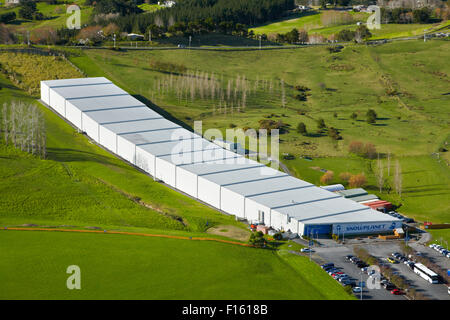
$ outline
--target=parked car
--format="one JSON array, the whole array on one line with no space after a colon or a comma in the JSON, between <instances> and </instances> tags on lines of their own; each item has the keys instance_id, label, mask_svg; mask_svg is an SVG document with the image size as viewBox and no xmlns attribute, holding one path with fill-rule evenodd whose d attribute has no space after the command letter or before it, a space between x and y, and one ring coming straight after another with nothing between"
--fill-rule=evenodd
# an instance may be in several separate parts
<instances>
[{"instance_id":1,"label":"parked car","mask_svg":"<svg viewBox=\"0 0 450 320\"><path fill-rule=\"evenodd\" d=\"M401 254L397 252L395 252L390 255L394 257L395 257Z\"/></svg>"},{"instance_id":2,"label":"parked car","mask_svg":"<svg viewBox=\"0 0 450 320\"><path fill-rule=\"evenodd\" d=\"M368 267L368 265L364 262L361 261L357 263L357 267L360 268Z\"/></svg>"},{"instance_id":3,"label":"parked car","mask_svg":"<svg viewBox=\"0 0 450 320\"><path fill-rule=\"evenodd\" d=\"M353 293L361 293L362 292L362 288L357 286L358 287L355 287L352 289Z\"/></svg>"},{"instance_id":4,"label":"parked car","mask_svg":"<svg viewBox=\"0 0 450 320\"><path fill-rule=\"evenodd\" d=\"M330 275L332 275L340 270L337 269L335 268L328 271L329 276Z\"/></svg>"},{"instance_id":5,"label":"parked car","mask_svg":"<svg viewBox=\"0 0 450 320\"><path fill-rule=\"evenodd\" d=\"M345 280L340 283L345 286L352 286L352 288L355 284L356 283L352 280L348 279Z\"/></svg>"},{"instance_id":6,"label":"parked car","mask_svg":"<svg viewBox=\"0 0 450 320\"><path fill-rule=\"evenodd\" d=\"M334 263L326 263L320 266L322 267L320 268L325 269L330 267L334 267Z\"/></svg>"},{"instance_id":7,"label":"parked car","mask_svg":"<svg viewBox=\"0 0 450 320\"><path fill-rule=\"evenodd\" d=\"M405 293L399 289L393 289L391 292L391 294L396 295L402 295Z\"/></svg>"},{"instance_id":8,"label":"parked car","mask_svg":"<svg viewBox=\"0 0 450 320\"><path fill-rule=\"evenodd\" d=\"M383 284L383 287L387 290L393 290L395 287L395 285L389 282L385 283L387 284Z\"/></svg>"},{"instance_id":9,"label":"parked car","mask_svg":"<svg viewBox=\"0 0 450 320\"><path fill-rule=\"evenodd\" d=\"M387 261L393 264L394 264L398 262L394 259L390 257L389 258L388 256Z\"/></svg>"},{"instance_id":10,"label":"parked car","mask_svg":"<svg viewBox=\"0 0 450 320\"><path fill-rule=\"evenodd\" d=\"M349 261L353 258L355 257L352 255L348 255L344 257L346 258L345 259L348 261Z\"/></svg>"},{"instance_id":11,"label":"parked car","mask_svg":"<svg viewBox=\"0 0 450 320\"><path fill-rule=\"evenodd\" d=\"M338 277L338 279L339 282L342 282L346 280L348 280L351 278L347 275L345 274Z\"/></svg>"},{"instance_id":12,"label":"parked car","mask_svg":"<svg viewBox=\"0 0 450 320\"><path fill-rule=\"evenodd\" d=\"M302 247L301 252L306 253L313 252L313 250L309 248L303 248Z\"/></svg>"},{"instance_id":13,"label":"parked car","mask_svg":"<svg viewBox=\"0 0 450 320\"><path fill-rule=\"evenodd\" d=\"M372 269L368 270L367 269L367 274L370 276L376 273L376 271Z\"/></svg>"}]
</instances>

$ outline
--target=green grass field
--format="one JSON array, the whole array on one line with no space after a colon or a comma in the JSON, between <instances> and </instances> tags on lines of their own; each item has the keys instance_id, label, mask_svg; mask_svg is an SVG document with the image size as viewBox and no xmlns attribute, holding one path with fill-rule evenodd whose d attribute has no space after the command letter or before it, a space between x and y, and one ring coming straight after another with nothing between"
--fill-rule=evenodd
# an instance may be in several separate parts
<instances>
[{"instance_id":1,"label":"green grass field","mask_svg":"<svg viewBox=\"0 0 450 320\"><path fill-rule=\"evenodd\" d=\"M357 26L355 22L365 22L370 15L367 13L360 13L350 12L354 20L351 24L335 25L331 25L327 26L323 24L322 19L323 11L313 12L308 14L293 16L295 17L288 17L282 20L251 28L250 29L256 34L286 33L294 29L304 29L310 34L319 34L325 36L329 36L337 33L344 29L355 30ZM385 39L415 36L422 34L426 29L428 33L449 26L449 21L442 22L444 23L424 24L382 24L380 29L371 30L372 35L371 39Z\"/></svg>"},{"instance_id":2,"label":"green grass field","mask_svg":"<svg viewBox=\"0 0 450 320\"><path fill-rule=\"evenodd\" d=\"M450 210L448 201L444 200L450 186L450 174L445 161L449 157L445 152L439 161L431 156L446 140L449 135L449 111L442 106L449 105L448 84L449 66L445 63L449 58L449 41L435 41L424 42L420 41L408 41L376 46L348 46L341 53L330 54L326 48L313 48L258 51L187 51L143 51L136 55L132 51L114 52L103 50L89 50L87 55L71 58L77 65L91 76L103 75L111 79L128 91L146 98L165 112L192 127L194 120L203 120L203 129L218 128L223 131L232 126L258 128L258 121L270 117L290 125L289 132L281 135L280 149L282 153L290 153L297 157L310 156L315 160L311 163L304 160L284 161L298 176L316 184L322 173L309 167L318 166L334 171L336 175L346 170L352 173L364 172L369 180L368 189L377 194L373 169L375 162L348 155L348 144L355 140L373 143L381 154L392 153L390 176L387 181L392 181L394 161L399 159L403 172L403 193L401 198L394 194L383 192L380 196L402 206L400 211L421 220L429 219L438 222L448 221ZM245 110L228 109L227 113L217 108L218 99L178 99L175 88L159 92L155 87L158 82L169 84L170 72L152 69L149 62L155 60L182 65L189 72L215 73L224 88L228 80L235 81L237 76L246 77L252 87ZM336 142L325 135L317 133L316 121L322 117L328 125L339 129L344 139ZM306 103L293 99L295 93L293 86L301 84L312 89ZM365 122L365 112L372 107L378 114L377 122L374 126ZM282 108L280 88L280 78L286 83L286 106ZM304 136L296 133L295 128L299 122L304 122L310 135ZM273 81L273 93L268 89L267 82ZM353 111L359 116L355 121L349 117ZM397 94L389 95L387 90L395 90Z\"/></svg>"},{"instance_id":3,"label":"green grass field","mask_svg":"<svg viewBox=\"0 0 450 320\"><path fill-rule=\"evenodd\" d=\"M0 280L2 284L0 291L0 299L232 299L275 299L279 300L296 299L347 299L351 298L338 283L305 257L301 257L290 254L285 250L279 252L201 241L149 238L136 236L22 231L0 231ZM66 268L70 265L78 265L81 270L81 290L67 290L66 285L67 275Z\"/></svg>"},{"instance_id":4,"label":"green grass field","mask_svg":"<svg viewBox=\"0 0 450 320\"><path fill-rule=\"evenodd\" d=\"M436 243L441 245L445 247L450 243L450 229L429 229L428 231L432 236L432 243Z\"/></svg>"},{"instance_id":5,"label":"green grass field","mask_svg":"<svg viewBox=\"0 0 450 320\"><path fill-rule=\"evenodd\" d=\"M139 7L139 8L147 12L153 12L158 10L162 8L160 5L156 4L153 4L143 3L137 6Z\"/></svg>"}]
</instances>

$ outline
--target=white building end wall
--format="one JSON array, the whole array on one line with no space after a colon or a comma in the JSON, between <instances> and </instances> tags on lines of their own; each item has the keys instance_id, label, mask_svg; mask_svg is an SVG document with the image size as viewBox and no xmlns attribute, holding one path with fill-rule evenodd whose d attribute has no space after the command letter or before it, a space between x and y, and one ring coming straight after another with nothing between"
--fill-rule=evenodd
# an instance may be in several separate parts
<instances>
[{"instance_id":1,"label":"white building end wall","mask_svg":"<svg viewBox=\"0 0 450 320\"><path fill-rule=\"evenodd\" d=\"M176 187L176 166L173 164L165 160L158 158L156 158L156 178L173 187Z\"/></svg>"},{"instance_id":2,"label":"white building end wall","mask_svg":"<svg viewBox=\"0 0 450 320\"><path fill-rule=\"evenodd\" d=\"M99 135L100 143L109 150L115 153L116 154L118 154L117 147L117 136L115 133L101 125L99 127Z\"/></svg>"},{"instance_id":3,"label":"white building end wall","mask_svg":"<svg viewBox=\"0 0 450 320\"><path fill-rule=\"evenodd\" d=\"M90 118L84 113L82 115L82 131L86 132L86 134L99 144L99 127L98 123L94 120Z\"/></svg>"},{"instance_id":4,"label":"white building end wall","mask_svg":"<svg viewBox=\"0 0 450 320\"><path fill-rule=\"evenodd\" d=\"M271 225L274 229L281 230L285 224L286 216L279 213L279 212L272 210L270 213L271 221Z\"/></svg>"},{"instance_id":5,"label":"white building end wall","mask_svg":"<svg viewBox=\"0 0 450 320\"><path fill-rule=\"evenodd\" d=\"M221 204L220 209L228 213L236 216L240 218L245 218L245 212L244 214L245 206L245 197L241 195L229 190L225 188L221 188Z\"/></svg>"},{"instance_id":6,"label":"white building end wall","mask_svg":"<svg viewBox=\"0 0 450 320\"><path fill-rule=\"evenodd\" d=\"M49 96L49 87L44 83L46 82L42 81L40 82L40 86L41 100L48 105L50 105Z\"/></svg>"},{"instance_id":7,"label":"white building end wall","mask_svg":"<svg viewBox=\"0 0 450 320\"><path fill-rule=\"evenodd\" d=\"M249 222L254 223L263 223L268 226L271 226L271 212L270 208L260 204L254 201L250 198L246 198L245 201L245 217Z\"/></svg>"},{"instance_id":8,"label":"white building end wall","mask_svg":"<svg viewBox=\"0 0 450 320\"><path fill-rule=\"evenodd\" d=\"M66 101L66 111L65 109L66 114L66 118L74 125L79 129L82 130L82 112L76 107L68 101Z\"/></svg>"},{"instance_id":9,"label":"white building end wall","mask_svg":"<svg viewBox=\"0 0 450 320\"><path fill-rule=\"evenodd\" d=\"M141 149L137 146L136 149L136 161L135 165L149 174L153 176L154 176L155 157L151 154Z\"/></svg>"},{"instance_id":10,"label":"white building end wall","mask_svg":"<svg viewBox=\"0 0 450 320\"><path fill-rule=\"evenodd\" d=\"M117 136L117 154L124 159L133 164L137 163L136 162L136 145L133 143L125 139L120 136Z\"/></svg>"},{"instance_id":11,"label":"white building end wall","mask_svg":"<svg viewBox=\"0 0 450 320\"><path fill-rule=\"evenodd\" d=\"M65 117L65 99L54 91L54 90L50 88L49 93L50 91L49 102L50 102L49 105L62 116Z\"/></svg>"},{"instance_id":12,"label":"white building end wall","mask_svg":"<svg viewBox=\"0 0 450 320\"><path fill-rule=\"evenodd\" d=\"M189 195L193 197L197 198L197 175L186 170L184 170L182 166L178 166L177 168L176 166L176 188Z\"/></svg>"},{"instance_id":13,"label":"white building end wall","mask_svg":"<svg viewBox=\"0 0 450 320\"><path fill-rule=\"evenodd\" d=\"M217 208L220 208L220 192L221 186L213 182L211 182L205 179L201 176L199 176L198 179L198 199L199 199Z\"/></svg>"}]
</instances>

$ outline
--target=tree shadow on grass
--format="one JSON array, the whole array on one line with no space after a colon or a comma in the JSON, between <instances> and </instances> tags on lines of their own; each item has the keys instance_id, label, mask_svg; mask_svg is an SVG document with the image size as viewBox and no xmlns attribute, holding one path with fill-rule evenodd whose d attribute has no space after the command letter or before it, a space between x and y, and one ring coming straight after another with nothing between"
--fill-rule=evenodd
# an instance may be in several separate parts
<instances>
[{"instance_id":1,"label":"tree shadow on grass","mask_svg":"<svg viewBox=\"0 0 450 320\"><path fill-rule=\"evenodd\" d=\"M95 162L103 164L107 164L111 165L112 164L109 157L90 152L83 151L74 149L62 148L47 148L47 159L48 159L60 162L78 162L85 161Z\"/></svg>"},{"instance_id":2,"label":"tree shadow on grass","mask_svg":"<svg viewBox=\"0 0 450 320\"><path fill-rule=\"evenodd\" d=\"M193 131L192 127L185 123L179 119L174 117L172 114L167 111L156 105L151 101L145 97L141 95L133 95L133 98L134 97L149 107L153 110L157 112L168 120L169 120L177 124L190 131Z\"/></svg>"}]
</instances>

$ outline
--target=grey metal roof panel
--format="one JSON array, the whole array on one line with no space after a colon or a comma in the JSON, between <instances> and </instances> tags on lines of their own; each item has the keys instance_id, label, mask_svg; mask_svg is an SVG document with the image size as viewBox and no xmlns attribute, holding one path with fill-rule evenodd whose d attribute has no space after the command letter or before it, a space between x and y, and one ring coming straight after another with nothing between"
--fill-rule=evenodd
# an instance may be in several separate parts
<instances>
[{"instance_id":1,"label":"grey metal roof panel","mask_svg":"<svg viewBox=\"0 0 450 320\"><path fill-rule=\"evenodd\" d=\"M398 222L402 221L383 213L369 208L369 210L363 210L355 212L347 212L335 214L324 214L324 216L312 217L304 218L299 221L306 224L334 224L357 223L365 223L376 222L380 223L384 222L387 223Z\"/></svg>"},{"instance_id":2,"label":"grey metal roof panel","mask_svg":"<svg viewBox=\"0 0 450 320\"><path fill-rule=\"evenodd\" d=\"M185 153L193 151L207 150L214 149L218 148L218 146L204 139L187 139L189 140L184 140L168 142L163 142L159 143L136 146L136 148L140 149L149 153L157 157L165 155L177 154L181 156Z\"/></svg>"},{"instance_id":3,"label":"grey metal roof panel","mask_svg":"<svg viewBox=\"0 0 450 320\"><path fill-rule=\"evenodd\" d=\"M121 95L119 96L111 96L95 97L69 100L66 102L71 104L78 109L83 112L88 112L92 110L108 109L119 108L133 107L142 106L146 105L135 98L129 95Z\"/></svg>"},{"instance_id":4,"label":"grey metal roof panel","mask_svg":"<svg viewBox=\"0 0 450 320\"><path fill-rule=\"evenodd\" d=\"M41 81L41 83L43 83L49 87L54 87L73 86L88 85L102 83L112 83L111 81L104 77L93 77L91 78L75 78L69 79L49 80Z\"/></svg>"},{"instance_id":5,"label":"grey metal roof panel","mask_svg":"<svg viewBox=\"0 0 450 320\"><path fill-rule=\"evenodd\" d=\"M128 93L115 85L111 83L107 84L90 85L82 86L57 87L51 88L51 89L67 100L72 99L78 99L83 98L96 97L122 95L128 95Z\"/></svg>"},{"instance_id":6,"label":"grey metal roof panel","mask_svg":"<svg viewBox=\"0 0 450 320\"><path fill-rule=\"evenodd\" d=\"M356 196L367 195L368 193L367 191L361 188L356 188L352 189L348 189L335 192L347 198L355 197Z\"/></svg>"},{"instance_id":7,"label":"grey metal roof panel","mask_svg":"<svg viewBox=\"0 0 450 320\"><path fill-rule=\"evenodd\" d=\"M273 169L266 166L259 166L261 167L256 167L237 170L233 170L221 172L200 176L202 178L215 183L219 185L224 186L233 184L237 184L250 181L260 181L260 183L270 183L271 180L277 176L285 176L288 174ZM209 166L207 163L205 166Z\"/></svg>"},{"instance_id":8,"label":"grey metal roof panel","mask_svg":"<svg viewBox=\"0 0 450 320\"><path fill-rule=\"evenodd\" d=\"M162 118L162 116L154 111L145 106L140 107L121 109L101 110L93 111L83 114L86 116L97 122L99 124L106 124L123 122L127 121L146 120L153 119Z\"/></svg>"},{"instance_id":9,"label":"grey metal roof panel","mask_svg":"<svg viewBox=\"0 0 450 320\"><path fill-rule=\"evenodd\" d=\"M173 157L173 155L160 156L159 158L170 162L176 165L183 165L195 163L202 163L203 165L207 165L215 163L224 163L228 159L239 157L240 155L230 151L220 148L214 148L216 149L211 149L199 151L194 151L189 153L185 153L182 157Z\"/></svg>"},{"instance_id":10,"label":"grey metal roof panel","mask_svg":"<svg viewBox=\"0 0 450 320\"><path fill-rule=\"evenodd\" d=\"M207 165L202 163L183 165L179 166L183 169L199 176L211 174L219 172L244 169L245 168L258 167L265 166L253 160L248 159L243 156L238 157L234 158L225 159L224 163L211 163Z\"/></svg>"},{"instance_id":11,"label":"grey metal roof panel","mask_svg":"<svg viewBox=\"0 0 450 320\"><path fill-rule=\"evenodd\" d=\"M358 202L372 200L380 199L375 195L373 194L368 194L366 195L358 196L349 198L350 200Z\"/></svg>"},{"instance_id":12,"label":"grey metal roof panel","mask_svg":"<svg viewBox=\"0 0 450 320\"><path fill-rule=\"evenodd\" d=\"M299 189L276 192L271 193L258 196L252 197L250 199L267 207L272 208L277 208L293 206L298 206L302 203L307 203L320 200L334 198L338 197L341 198L341 196L313 185L309 185L311 186Z\"/></svg>"},{"instance_id":13,"label":"grey metal roof panel","mask_svg":"<svg viewBox=\"0 0 450 320\"><path fill-rule=\"evenodd\" d=\"M114 133L121 135L129 133L136 133L150 131L159 130L169 128L181 128L181 127L170 121L164 118L156 118L158 119L143 120L139 120L126 122L107 124L101 125Z\"/></svg>"},{"instance_id":14,"label":"grey metal roof panel","mask_svg":"<svg viewBox=\"0 0 450 320\"><path fill-rule=\"evenodd\" d=\"M295 189L313 186L312 184L302 180L286 175L288 176L279 176L276 178L271 180L270 183L250 182L239 184L223 187L246 197L253 197L259 195L285 190Z\"/></svg>"},{"instance_id":15,"label":"grey metal roof panel","mask_svg":"<svg viewBox=\"0 0 450 320\"><path fill-rule=\"evenodd\" d=\"M171 128L171 129L152 131L138 133L122 134L121 137L127 140L136 145L143 145L147 144L156 143L176 141L188 139L201 139L201 137L183 128L179 127Z\"/></svg>"},{"instance_id":16,"label":"grey metal roof panel","mask_svg":"<svg viewBox=\"0 0 450 320\"><path fill-rule=\"evenodd\" d=\"M342 197L310 202L293 206L275 209L274 210L294 218L299 221L305 223L324 223L326 222L331 223L340 222L338 223L367 221L368 217L372 221L393 221L392 217L371 209L368 207Z\"/></svg>"}]
</instances>

